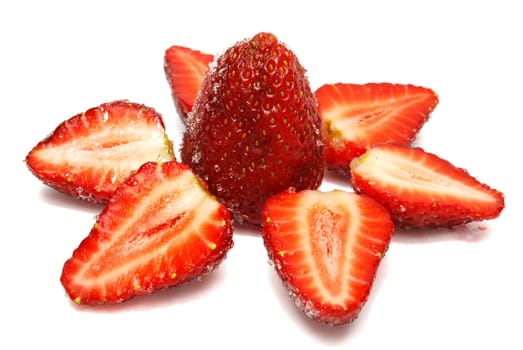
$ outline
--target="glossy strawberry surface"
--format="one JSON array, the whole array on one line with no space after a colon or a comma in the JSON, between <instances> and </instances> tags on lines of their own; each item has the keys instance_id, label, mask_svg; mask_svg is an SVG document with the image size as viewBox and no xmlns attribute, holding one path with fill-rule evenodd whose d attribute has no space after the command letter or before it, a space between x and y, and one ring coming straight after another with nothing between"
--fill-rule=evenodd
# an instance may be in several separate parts
<instances>
[{"instance_id":1,"label":"glossy strawberry surface","mask_svg":"<svg viewBox=\"0 0 523 350\"><path fill-rule=\"evenodd\" d=\"M266 198L291 186L299 190L317 188L322 181L324 165L319 117L314 99L304 69L293 52L271 33L259 33L252 38L241 41L228 49L217 59L217 63L205 77L193 110L187 121L187 129L184 135L181 155L183 162L190 165L196 173L207 182L210 191L231 209L237 219L259 224L262 206Z\"/></svg>"}]
</instances>

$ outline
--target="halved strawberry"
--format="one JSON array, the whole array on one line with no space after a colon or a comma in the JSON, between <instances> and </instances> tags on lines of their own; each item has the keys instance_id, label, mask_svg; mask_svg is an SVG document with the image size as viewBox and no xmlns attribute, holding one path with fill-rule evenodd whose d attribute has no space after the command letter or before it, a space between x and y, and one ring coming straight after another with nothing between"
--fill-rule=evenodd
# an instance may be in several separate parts
<instances>
[{"instance_id":1,"label":"halved strawberry","mask_svg":"<svg viewBox=\"0 0 523 350\"><path fill-rule=\"evenodd\" d=\"M175 45L170 47L165 51L164 62L164 69L171 91L176 108L182 120L185 122L187 114L191 111L196 97L205 74L209 68L209 64L213 61L214 55L204 53L182 46Z\"/></svg>"},{"instance_id":2,"label":"halved strawberry","mask_svg":"<svg viewBox=\"0 0 523 350\"><path fill-rule=\"evenodd\" d=\"M324 145L325 160L328 168L349 175L349 163L354 157L358 156L374 145L389 142L404 144L410 143L426 121L438 102L438 97L431 89L420 86L385 83L376 83L358 84L339 83L323 85L315 91L319 111L322 122L322 133Z\"/></svg>"},{"instance_id":3,"label":"halved strawberry","mask_svg":"<svg viewBox=\"0 0 523 350\"><path fill-rule=\"evenodd\" d=\"M47 137L36 145L27 155L25 161L30 171L45 184L72 196L97 202L106 202L112 195L120 183L147 161L168 161L174 159L172 144L167 138L161 115L151 108L140 104L126 101L113 101L90 109L63 122Z\"/></svg>"},{"instance_id":4,"label":"halved strawberry","mask_svg":"<svg viewBox=\"0 0 523 350\"><path fill-rule=\"evenodd\" d=\"M385 144L372 148L362 155L351 162L351 176L353 185L356 191L367 195L375 199L388 209L396 222L401 226L422 228L431 227L448 227L469 222L495 218L499 216L504 207L504 198L502 193L480 182L473 177L464 169L456 167L449 162L420 148L411 148L405 145Z\"/></svg>"},{"instance_id":5,"label":"halved strawberry","mask_svg":"<svg viewBox=\"0 0 523 350\"><path fill-rule=\"evenodd\" d=\"M97 219L88 236L83 240L70 259L65 262L61 277L61 282L70 298L77 304L119 303L138 295L148 294L154 291L181 284L214 270L223 259L233 244L231 219L227 209L208 193L205 184L198 179L187 166L175 161L163 163L149 162L143 165L121 185Z\"/></svg>"},{"instance_id":6,"label":"halved strawberry","mask_svg":"<svg viewBox=\"0 0 523 350\"><path fill-rule=\"evenodd\" d=\"M357 317L370 292L378 266L388 248L394 226L389 214L383 207L370 198L353 193L337 190L330 192L307 190L296 192L289 190L268 198L263 210L263 238L270 259L280 277L288 289L297 306L309 317L324 323L335 325L351 322Z\"/></svg>"}]
</instances>

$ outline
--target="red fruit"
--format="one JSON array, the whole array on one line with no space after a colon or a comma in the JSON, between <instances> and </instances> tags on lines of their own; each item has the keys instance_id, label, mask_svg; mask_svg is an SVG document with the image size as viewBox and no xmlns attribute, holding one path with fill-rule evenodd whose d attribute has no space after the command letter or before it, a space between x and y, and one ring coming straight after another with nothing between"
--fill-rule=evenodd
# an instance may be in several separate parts
<instances>
[{"instance_id":1,"label":"red fruit","mask_svg":"<svg viewBox=\"0 0 523 350\"><path fill-rule=\"evenodd\" d=\"M232 226L228 210L207 192L204 184L185 165L173 161L164 163L148 162L122 184L99 216L88 236L83 240L70 259L65 262L61 277L61 282L70 298L77 304L97 304L122 302L133 297L180 284L201 276L215 269L232 246Z\"/></svg>"},{"instance_id":2,"label":"red fruit","mask_svg":"<svg viewBox=\"0 0 523 350\"><path fill-rule=\"evenodd\" d=\"M352 193L341 191L323 192L306 190L301 192L285 191L268 199L263 210L263 238L269 257L281 279L288 289L297 306L309 317L324 323L336 325L352 322L358 315L369 295L379 263L387 250L394 229L394 225L388 212L380 205L370 198Z\"/></svg>"},{"instance_id":3,"label":"red fruit","mask_svg":"<svg viewBox=\"0 0 523 350\"><path fill-rule=\"evenodd\" d=\"M167 138L161 116L153 109L139 104L126 101L115 101L92 108L63 122L46 138L37 144L27 155L25 161L30 171L45 184L71 196L96 202L106 202L112 195L118 186L134 171L147 161L166 161L174 159L172 144Z\"/></svg>"},{"instance_id":4,"label":"red fruit","mask_svg":"<svg viewBox=\"0 0 523 350\"><path fill-rule=\"evenodd\" d=\"M331 169L346 174L350 173L349 164L352 159L362 154L369 148L377 144L392 142L402 144L410 143L426 121L438 102L438 96L430 89L416 86L385 83L351 84L338 83L324 85L315 91L319 112L322 119L322 131L326 164Z\"/></svg>"},{"instance_id":5,"label":"red fruit","mask_svg":"<svg viewBox=\"0 0 523 350\"><path fill-rule=\"evenodd\" d=\"M402 145L387 144L374 147L361 156L351 162L351 176L353 185L356 191L367 195L375 199L388 209L395 221L401 226L421 228L432 227L448 227L469 222L497 218L504 207L504 198L502 193L481 183L469 174L466 170L456 167L449 162L419 148L412 148Z\"/></svg>"},{"instance_id":6,"label":"red fruit","mask_svg":"<svg viewBox=\"0 0 523 350\"><path fill-rule=\"evenodd\" d=\"M208 54L185 47L175 45L170 47L165 51L164 62L164 68L167 80L171 89L172 96L177 110L182 120L185 122L188 113L191 111L205 73L209 70L209 65L213 60L215 56Z\"/></svg>"},{"instance_id":7,"label":"red fruit","mask_svg":"<svg viewBox=\"0 0 523 350\"><path fill-rule=\"evenodd\" d=\"M268 196L282 191L292 186L299 190L317 188L322 181L324 165L320 131L320 122L314 98L305 75L305 71L294 54L271 33L259 33L251 39L242 41L233 46L217 59L217 63L205 77L185 132L181 154L182 160L191 166L196 173L207 182L210 191L231 209L238 219L260 225L262 205Z\"/></svg>"}]
</instances>

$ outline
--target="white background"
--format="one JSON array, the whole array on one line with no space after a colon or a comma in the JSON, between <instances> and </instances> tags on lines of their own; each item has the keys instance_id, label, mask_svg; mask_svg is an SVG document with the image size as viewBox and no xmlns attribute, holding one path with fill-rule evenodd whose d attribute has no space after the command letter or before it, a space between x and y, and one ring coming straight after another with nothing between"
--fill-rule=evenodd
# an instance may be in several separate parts
<instances>
[{"instance_id":1,"label":"white background","mask_svg":"<svg viewBox=\"0 0 523 350\"><path fill-rule=\"evenodd\" d=\"M411 1L305 2L263 1L219 1L202 3L195 1L86 2L26 1L1 2L0 9L0 59L2 223L0 251L0 348L72 348L81 349L118 348L250 348L350 348L355 349L398 348L407 349L475 348L522 349L522 229L521 224L521 126L523 95L523 26L521 6L517 1ZM178 153L182 130L163 71L163 53L170 45L177 44L216 54L235 42L261 31L271 31L294 51L307 70L312 89L337 81L360 83L384 81L429 86L439 94L440 102L414 143L468 170L474 177L505 193L506 208L498 219L447 230L396 233L380 268L370 297L358 319L351 325L331 328L309 320L292 304L271 266L257 230L236 228L234 247L219 269L201 281L110 307L77 307L68 300L59 281L62 265L90 229L101 206L73 200L44 186L29 173L23 161L30 149L65 119L96 105L120 98L152 106L163 115L168 133ZM328 174L322 189L337 188L351 190L348 180Z\"/></svg>"}]
</instances>

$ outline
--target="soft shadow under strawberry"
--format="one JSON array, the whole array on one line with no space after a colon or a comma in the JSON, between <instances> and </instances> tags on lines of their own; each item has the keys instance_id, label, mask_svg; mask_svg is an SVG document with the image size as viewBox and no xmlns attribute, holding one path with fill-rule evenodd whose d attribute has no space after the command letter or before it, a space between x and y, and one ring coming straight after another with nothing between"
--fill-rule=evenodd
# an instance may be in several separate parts
<instances>
[{"instance_id":1,"label":"soft shadow under strawberry","mask_svg":"<svg viewBox=\"0 0 523 350\"><path fill-rule=\"evenodd\" d=\"M261 237L261 226L249 223L244 221L245 222L239 222L238 220L234 220L233 225L233 232L236 233L247 236Z\"/></svg>"},{"instance_id":2,"label":"soft shadow under strawberry","mask_svg":"<svg viewBox=\"0 0 523 350\"><path fill-rule=\"evenodd\" d=\"M124 302L117 304L98 305L94 306L86 305L77 305L71 302L69 306L83 312L109 313L117 313L141 311L170 307L176 307L176 305L188 303L199 303L206 293L211 293L213 289L222 283L227 274L225 264L222 264L220 267L204 276L180 285L157 291L148 295L137 296Z\"/></svg>"},{"instance_id":3,"label":"soft shadow under strawberry","mask_svg":"<svg viewBox=\"0 0 523 350\"><path fill-rule=\"evenodd\" d=\"M351 191L353 190L350 179L350 176L341 173L333 170L325 169L324 174L321 190L341 189L344 190Z\"/></svg>"},{"instance_id":4,"label":"soft shadow under strawberry","mask_svg":"<svg viewBox=\"0 0 523 350\"><path fill-rule=\"evenodd\" d=\"M358 334L368 321L368 317L372 314L372 307L375 296L380 294L379 290L381 289L388 269L388 260L386 256L381 262L368 298L357 318L350 323L336 326L327 325L309 318L296 306L289 296L288 290L284 287L271 265L268 269L268 280L277 296L281 307L289 317L289 322L297 324L308 334L313 334L327 344L333 346L341 343L353 334Z\"/></svg>"},{"instance_id":5,"label":"soft shadow under strawberry","mask_svg":"<svg viewBox=\"0 0 523 350\"><path fill-rule=\"evenodd\" d=\"M77 199L46 186L43 186L40 192L40 198L47 204L56 207L71 209L78 211L82 211L93 214L97 214L103 209L103 205L98 203Z\"/></svg>"},{"instance_id":6,"label":"soft shadow under strawberry","mask_svg":"<svg viewBox=\"0 0 523 350\"><path fill-rule=\"evenodd\" d=\"M406 244L431 244L437 242L460 241L468 243L477 243L485 240L489 238L491 234L490 227L484 222L475 222L447 228L425 229L414 229L396 228L396 229L391 242Z\"/></svg>"}]
</instances>

